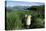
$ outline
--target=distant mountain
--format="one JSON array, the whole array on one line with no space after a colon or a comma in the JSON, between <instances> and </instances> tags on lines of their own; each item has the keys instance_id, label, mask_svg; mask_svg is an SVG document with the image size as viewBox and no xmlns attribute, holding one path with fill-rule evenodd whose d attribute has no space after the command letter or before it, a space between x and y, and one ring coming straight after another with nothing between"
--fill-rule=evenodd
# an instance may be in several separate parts
<instances>
[{"instance_id":1,"label":"distant mountain","mask_svg":"<svg viewBox=\"0 0 46 31\"><path fill-rule=\"evenodd\" d=\"M37 6L44 5L44 3L38 2L30 2L18 1L5 1L5 5L8 11L9 9L13 11L20 10L24 10L31 7L32 6Z\"/></svg>"},{"instance_id":2,"label":"distant mountain","mask_svg":"<svg viewBox=\"0 0 46 31\"><path fill-rule=\"evenodd\" d=\"M13 11L20 10L24 10L22 11L27 10L43 10L44 5L39 5L41 6L18 6L10 7L6 7L8 11L9 9Z\"/></svg>"},{"instance_id":3,"label":"distant mountain","mask_svg":"<svg viewBox=\"0 0 46 31\"><path fill-rule=\"evenodd\" d=\"M16 6L14 7L13 8L13 9L18 10L23 10L30 7L31 6Z\"/></svg>"},{"instance_id":4,"label":"distant mountain","mask_svg":"<svg viewBox=\"0 0 46 31\"><path fill-rule=\"evenodd\" d=\"M39 6L32 6L26 9L27 10L44 10L45 6L46 5L41 5Z\"/></svg>"},{"instance_id":5,"label":"distant mountain","mask_svg":"<svg viewBox=\"0 0 46 31\"><path fill-rule=\"evenodd\" d=\"M30 7L31 6L15 6L13 7L7 7L7 9L18 10L24 10Z\"/></svg>"}]
</instances>

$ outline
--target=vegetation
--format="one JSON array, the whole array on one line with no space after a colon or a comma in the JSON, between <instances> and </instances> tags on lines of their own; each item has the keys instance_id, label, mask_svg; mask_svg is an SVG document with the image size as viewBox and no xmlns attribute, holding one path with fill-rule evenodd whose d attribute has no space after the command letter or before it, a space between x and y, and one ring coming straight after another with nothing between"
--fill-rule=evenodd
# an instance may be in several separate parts
<instances>
[{"instance_id":1,"label":"vegetation","mask_svg":"<svg viewBox=\"0 0 46 31\"><path fill-rule=\"evenodd\" d=\"M6 20L5 29L7 30L11 30L20 29L24 29L24 24L22 24L22 19L25 14L31 14L33 18L31 19L33 20L30 28L44 28L44 18L45 20L44 13L44 5L40 6L36 6L38 7L34 6L33 6L23 10L15 10L15 11L11 9L7 9L6 12ZM25 11L24 12L24 10L25 10ZM27 11L26 12L26 10L27 10ZM36 11L35 12L35 10L36 10Z\"/></svg>"}]
</instances>

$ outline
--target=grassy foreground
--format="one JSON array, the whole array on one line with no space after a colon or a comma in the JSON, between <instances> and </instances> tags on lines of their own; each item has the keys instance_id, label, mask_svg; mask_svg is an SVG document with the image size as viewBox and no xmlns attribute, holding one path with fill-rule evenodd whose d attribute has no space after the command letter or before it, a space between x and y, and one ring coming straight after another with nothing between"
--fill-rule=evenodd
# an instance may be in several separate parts
<instances>
[{"instance_id":1,"label":"grassy foreground","mask_svg":"<svg viewBox=\"0 0 46 31\"><path fill-rule=\"evenodd\" d=\"M35 16L35 18L34 21L35 19L34 23L33 23L31 28L43 28L44 26L43 22L44 24L44 18L43 20L41 13L39 17L38 18L38 13L35 13L35 14L30 11L16 11L14 12L7 12L6 15L6 25L5 23L6 27L6 30L11 30L20 29L24 29L24 24L22 24L22 19L25 14L32 14L30 15Z\"/></svg>"}]
</instances>

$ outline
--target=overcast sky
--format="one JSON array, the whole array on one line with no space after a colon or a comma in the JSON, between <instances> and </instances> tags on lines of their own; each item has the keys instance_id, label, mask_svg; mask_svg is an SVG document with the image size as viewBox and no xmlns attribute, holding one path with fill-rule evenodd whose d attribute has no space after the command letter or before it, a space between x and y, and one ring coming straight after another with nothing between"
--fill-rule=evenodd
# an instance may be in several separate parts
<instances>
[{"instance_id":1,"label":"overcast sky","mask_svg":"<svg viewBox=\"0 0 46 31\"><path fill-rule=\"evenodd\" d=\"M38 5L43 5L44 3L43 2L32 2L32 0L6 0L7 1L7 7L10 6L12 7L12 6L33 6L34 5L38 6ZM36 0L35 0L36 1ZM38 1L38 0L37 0Z\"/></svg>"},{"instance_id":2,"label":"overcast sky","mask_svg":"<svg viewBox=\"0 0 46 31\"><path fill-rule=\"evenodd\" d=\"M37 2L30 2L18 1L7 1L7 6L12 6L10 7L15 6L32 6L35 5L33 6L37 5L35 6L42 5L45 3Z\"/></svg>"}]
</instances>

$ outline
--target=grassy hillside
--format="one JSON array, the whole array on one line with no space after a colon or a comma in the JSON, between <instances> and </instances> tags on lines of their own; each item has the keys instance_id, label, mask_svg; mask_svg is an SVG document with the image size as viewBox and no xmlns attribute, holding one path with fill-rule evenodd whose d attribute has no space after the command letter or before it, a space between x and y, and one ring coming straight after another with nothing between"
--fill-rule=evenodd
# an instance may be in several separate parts
<instances>
[{"instance_id":1,"label":"grassy hillside","mask_svg":"<svg viewBox=\"0 0 46 31\"><path fill-rule=\"evenodd\" d=\"M24 12L23 10L15 10L16 11L9 9L8 10L6 9L7 11L6 11L6 21L5 20L6 24L5 24L5 28L6 30L25 29L24 24L22 24L22 19L25 14L28 14L29 15L29 14L32 15L32 23L30 27L32 29L32 28L44 28L44 25L45 23L44 23L45 22L44 20L45 20L45 17L44 17L44 7L41 6L41 7L39 6L39 7L36 7L36 6L32 8L32 10L27 10L27 11L25 10ZM35 11L35 7L36 7L37 10ZM28 9L31 9L31 8L28 8ZM41 8L41 9L40 9ZM34 10L33 10L34 9Z\"/></svg>"}]
</instances>

